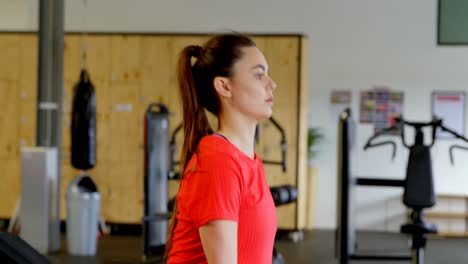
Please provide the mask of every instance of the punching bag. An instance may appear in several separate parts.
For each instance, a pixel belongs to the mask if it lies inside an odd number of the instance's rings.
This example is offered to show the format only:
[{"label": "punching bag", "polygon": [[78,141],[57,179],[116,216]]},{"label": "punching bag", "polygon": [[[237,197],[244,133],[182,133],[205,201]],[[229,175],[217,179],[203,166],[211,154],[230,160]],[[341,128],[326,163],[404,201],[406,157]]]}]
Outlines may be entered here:
[{"label": "punching bag", "polygon": [[86,170],[93,168],[96,163],[96,100],[94,87],[90,80],[88,72],[83,69],[80,75],[80,79],[74,88],[74,92],[72,109],[71,132],[71,162],[73,167],[77,169]]}]

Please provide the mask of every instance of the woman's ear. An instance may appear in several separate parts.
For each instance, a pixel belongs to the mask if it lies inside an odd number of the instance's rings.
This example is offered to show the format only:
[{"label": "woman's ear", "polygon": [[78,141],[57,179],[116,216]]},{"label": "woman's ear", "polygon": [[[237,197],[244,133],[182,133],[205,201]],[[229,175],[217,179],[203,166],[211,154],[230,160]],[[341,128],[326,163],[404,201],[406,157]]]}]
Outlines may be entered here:
[{"label": "woman's ear", "polygon": [[230,98],[231,96],[231,89],[229,79],[225,77],[219,77],[219,76],[214,78],[213,83],[215,89],[218,94],[223,97]]}]

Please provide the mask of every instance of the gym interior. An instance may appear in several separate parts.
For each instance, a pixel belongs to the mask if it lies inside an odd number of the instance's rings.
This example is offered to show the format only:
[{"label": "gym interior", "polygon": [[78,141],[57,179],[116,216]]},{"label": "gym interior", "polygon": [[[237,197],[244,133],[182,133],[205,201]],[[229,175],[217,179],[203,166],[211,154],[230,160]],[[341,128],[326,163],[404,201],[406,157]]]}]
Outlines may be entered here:
[{"label": "gym interior", "polygon": [[238,32],[251,36],[268,61],[269,74],[277,84],[272,117],[257,125],[254,150],[263,161],[266,177],[276,207],[278,226],[271,263],[369,263],[460,264],[468,262],[468,196],[466,116],[466,93],[468,60],[468,3],[453,0],[255,1],[231,1],[29,0],[0,0],[0,167],[3,171],[0,181],[0,263],[162,263],[170,214],[178,188],[179,162],[182,141],[182,111],[177,88],[176,68],[178,55],[185,46],[192,44],[202,45],[212,34]]}]

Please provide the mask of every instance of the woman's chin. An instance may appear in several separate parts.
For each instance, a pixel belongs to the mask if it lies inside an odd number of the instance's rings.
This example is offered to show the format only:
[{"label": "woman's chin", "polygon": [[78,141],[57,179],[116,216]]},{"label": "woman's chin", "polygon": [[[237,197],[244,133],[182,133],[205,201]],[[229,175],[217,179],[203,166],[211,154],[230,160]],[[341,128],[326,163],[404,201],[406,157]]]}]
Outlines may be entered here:
[{"label": "woman's chin", "polygon": [[259,121],[264,121],[270,118],[271,117],[272,117],[273,112],[271,111],[269,111],[263,114],[264,115],[259,116],[258,121],[261,122]]}]

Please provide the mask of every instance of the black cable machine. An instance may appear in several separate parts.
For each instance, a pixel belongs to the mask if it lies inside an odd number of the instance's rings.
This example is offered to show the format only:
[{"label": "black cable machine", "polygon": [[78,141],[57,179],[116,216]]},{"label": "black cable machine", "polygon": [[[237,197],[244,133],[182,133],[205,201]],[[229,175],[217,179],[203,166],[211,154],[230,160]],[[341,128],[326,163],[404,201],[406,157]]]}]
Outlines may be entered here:
[{"label": "black cable machine", "polygon": [[[282,167],[282,171],[286,173],[287,168],[286,163],[286,158],[287,144],[286,135],[284,130],[280,124],[272,117],[270,117],[269,120],[280,133],[281,135],[280,145],[281,151],[281,160],[279,161],[266,160],[262,160],[263,164],[276,165],[278,165]],[[256,134],[256,138],[258,137],[258,133],[257,132]],[[258,132],[258,128],[257,131]]]},{"label": "black cable machine", "polygon": [[[439,118],[426,123],[416,122],[410,122],[400,118],[395,118],[395,125],[382,130],[371,137],[367,142],[364,149],[386,145],[390,145],[393,149],[392,157],[395,158],[396,144],[392,141],[372,142],[379,136],[394,132],[400,136],[402,143],[410,151],[405,180],[386,179],[358,178],[353,177],[350,170],[351,160],[350,152],[353,146],[354,136],[354,124],[349,108],[341,113],[339,123],[338,150],[338,212],[337,221],[336,252],[341,264],[347,264],[351,260],[410,260],[415,264],[424,264],[424,250],[426,243],[426,234],[437,233],[437,228],[433,225],[426,222],[424,218],[423,209],[431,207],[436,203],[433,182],[430,149],[435,143],[437,130],[445,131],[451,134],[456,138],[468,142],[468,139],[445,127]],[[411,211],[409,222],[401,226],[401,232],[412,236],[411,256],[379,255],[369,255],[355,254],[355,231],[351,221],[352,205],[352,190],[355,185],[393,187],[404,187],[403,202]],[[409,145],[405,139],[404,129],[405,125],[413,127],[416,133],[413,145]],[[423,127],[432,127],[431,140],[429,146],[424,144]],[[465,147],[455,145],[450,148],[450,157],[453,162],[453,150],[457,148],[467,150]]]}]

